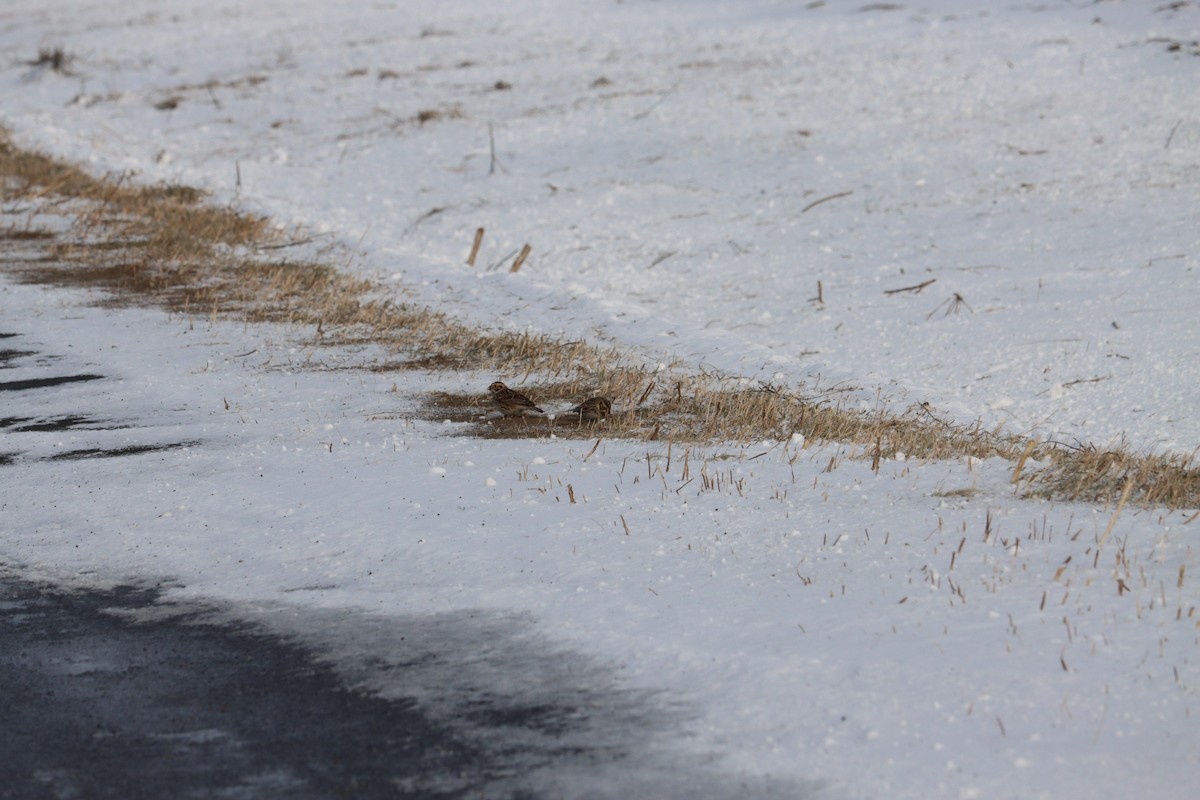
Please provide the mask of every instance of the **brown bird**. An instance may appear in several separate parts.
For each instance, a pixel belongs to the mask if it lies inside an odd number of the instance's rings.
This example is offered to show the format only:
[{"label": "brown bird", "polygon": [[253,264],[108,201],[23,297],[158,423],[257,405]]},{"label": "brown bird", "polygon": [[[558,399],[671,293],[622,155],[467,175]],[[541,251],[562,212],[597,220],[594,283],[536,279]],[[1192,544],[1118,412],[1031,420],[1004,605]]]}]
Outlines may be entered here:
[{"label": "brown bird", "polygon": [[527,396],[508,387],[503,382],[495,381],[489,387],[489,393],[505,417],[539,416],[544,414],[543,410],[531,401]]},{"label": "brown bird", "polygon": [[586,400],[568,412],[569,413],[578,415],[581,421],[595,422],[607,418],[611,412],[612,402],[608,398],[601,396],[594,396]]}]

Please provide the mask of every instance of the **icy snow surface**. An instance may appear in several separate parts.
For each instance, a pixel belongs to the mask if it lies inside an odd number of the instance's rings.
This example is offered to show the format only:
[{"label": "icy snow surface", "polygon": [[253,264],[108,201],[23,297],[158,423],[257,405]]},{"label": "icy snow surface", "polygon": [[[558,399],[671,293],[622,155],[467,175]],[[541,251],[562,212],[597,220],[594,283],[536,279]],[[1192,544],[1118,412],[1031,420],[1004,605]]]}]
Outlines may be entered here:
[{"label": "icy snow surface", "polygon": [[[1054,438],[1188,453],[1200,444],[1200,284],[1200,6],[1191,3],[693,2],[87,2],[9,0],[0,12],[0,119],[21,143],[142,180],[188,183],[354,250],[348,264],[472,322],[615,342],[654,358],[790,384],[854,385],[862,403],[929,403],[949,416]],[[644,445],[558,441],[475,441],[412,417],[422,393],[444,379],[359,373],[311,371],[291,332],[88,307],[86,295],[2,284],[0,330],[14,349],[40,352],[0,372],[3,382],[68,368],[106,377],[42,394],[5,393],[3,418],[92,411],[126,419],[127,429],[4,434],[0,452],[20,452],[0,473],[0,559],[63,581],[172,580],[176,596],[255,604],[268,624],[320,641],[358,682],[396,694],[367,644],[295,627],[283,609],[354,610],[384,617],[475,612],[529,620],[537,639],[583,655],[670,711],[659,765],[712,757],[716,770],[783,797],[819,788],[830,797],[1188,797],[1199,769],[1196,527],[1187,514],[1126,510],[1102,547],[1112,508],[1014,500],[1005,463],[864,463],[802,441],[691,451]],[[604,771],[554,785],[553,792],[628,796],[631,787]],[[118,459],[51,458],[96,444],[181,444]],[[67,75],[29,65],[40,45],[73,54]],[[487,230],[478,268],[462,264],[477,226]],[[527,241],[534,253],[517,275],[503,261]],[[692,795],[719,794],[726,781],[696,779]],[[643,789],[665,779],[648,766]]]}]

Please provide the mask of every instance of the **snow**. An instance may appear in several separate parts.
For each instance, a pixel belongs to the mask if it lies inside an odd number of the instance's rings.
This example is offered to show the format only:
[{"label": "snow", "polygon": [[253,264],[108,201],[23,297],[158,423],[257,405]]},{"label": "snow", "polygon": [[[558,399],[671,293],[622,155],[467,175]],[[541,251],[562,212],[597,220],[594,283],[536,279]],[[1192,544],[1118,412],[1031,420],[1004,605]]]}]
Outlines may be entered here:
[{"label": "snow", "polygon": [[[1200,61],[1186,45],[1200,38],[1200,7],[1131,3],[1021,5],[930,0],[887,12],[855,3],[721,2],[291,3],[13,1],[0,14],[4,123],[20,141],[110,171],[199,186],[353,251],[346,264],[470,322],[620,343],[647,359],[792,384],[852,384],[861,403],[928,403],[955,419],[1101,445],[1123,436],[1136,448],[1189,453],[1200,443],[1200,340],[1195,329],[1200,220]],[[88,413],[127,427],[5,434],[0,451],[22,454],[0,470],[1,561],[80,585],[162,580],[174,601],[221,602],[320,647],[359,684],[389,696],[404,693],[386,666],[406,660],[397,642],[303,620],[354,612],[360,624],[475,613],[529,621],[529,636],[599,665],[671,722],[632,785],[607,770],[539,777],[539,788],[564,796],[729,795],[731,783],[661,766],[704,763],[777,797],[1185,797],[1200,760],[1192,709],[1197,699],[1197,555],[1188,513],[1125,509],[1102,544],[1114,508],[1015,499],[1005,462],[925,463],[896,453],[875,471],[843,447],[807,440],[690,448],[639,443],[556,440],[480,441],[417,417],[422,393],[446,377],[312,370],[299,331],[89,306],[86,293],[28,287],[0,282],[0,330],[43,356],[14,362],[0,379],[94,371],[107,379],[6,396],[4,417]],[[50,460],[72,450],[163,443],[180,447],[118,458]],[[28,66],[41,44],[76,55],[67,76]],[[528,241],[534,252],[516,275],[499,262]],[[487,231],[477,269],[463,265],[476,227]],[[454,715],[453,680],[428,704]],[[491,375],[460,387],[483,392]]]}]

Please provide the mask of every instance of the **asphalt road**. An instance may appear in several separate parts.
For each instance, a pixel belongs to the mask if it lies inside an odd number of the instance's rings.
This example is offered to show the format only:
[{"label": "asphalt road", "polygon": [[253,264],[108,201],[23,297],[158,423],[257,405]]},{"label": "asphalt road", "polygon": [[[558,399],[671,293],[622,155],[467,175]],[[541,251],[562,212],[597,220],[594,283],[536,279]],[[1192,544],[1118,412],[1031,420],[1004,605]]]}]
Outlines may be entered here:
[{"label": "asphalt road", "polygon": [[383,700],[344,689],[329,669],[316,665],[308,652],[259,632],[180,618],[134,622],[124,613],[154,606],[158,592],[124,586],[111,591],[64,592],[6,576],[0,579],[0,796],[7,798],[154,798],[213,797],[366,798],[490,796],[486,788],[504,770],[494,759],[423,716],[411,702]]}]

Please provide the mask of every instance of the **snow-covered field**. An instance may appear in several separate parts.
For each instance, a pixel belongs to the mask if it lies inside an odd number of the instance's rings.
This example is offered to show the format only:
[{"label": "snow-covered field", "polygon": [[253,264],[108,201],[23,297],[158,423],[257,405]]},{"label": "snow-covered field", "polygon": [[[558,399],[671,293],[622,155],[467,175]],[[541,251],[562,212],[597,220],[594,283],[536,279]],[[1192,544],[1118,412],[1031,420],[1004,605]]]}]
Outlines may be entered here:
[{"label": "snow-covered field", "polygon": [[[787,383],[847,381],[865,402],[930,403],[951,417],[1102,445],[1123,434],[1135,447],[1188,453],[1200,443],[1200,283],[1200,5],[1129,2],[812,4],[776,1],[419,3],[8,2],[0,13],[0,119],[21,143],[144,180],[191,183],[354,251],[348,264],[469,321],[615,342],[658,359]],[[37,392],[5,392],[0,418],[92,413],[133,427],[60,433],[4,432],[0,451],[20,454],[0,470],[0,560],[63,581],[168,580],[174,598],[227,602],[323,647],[356,681],[399,696],[386,664],[407,659],[398,642],[348,637],[300,620],[312,609],[394,619],[466,612],[527,620],[523,635],[601,665],[671,720],[642,759],[531,776],[530,785],[564,796],[733,796],[740,780],[771,796],[890,797],[1190,797],[1199,768],[1196,527],[1187,514],[1126,509],[1106,539],[1112,508],[1015,500],[1006,464],[884,462],[878,474],[827,444],[794,442],[691,449],[642,444],[551,440],[478,441],[412,417],[423,393],[448,377],[312,371],[292,331],[90,308],[85,294],[0,284],[3,346],[42,354],[11,361],[0,382],[77,371],[110,378]],[[110,459],[48,460],[71,449],[165,442],[189,446]],[[68,75],[28,65],[42,46],[73,54]],[[462,264],[477,226],[487,231],[478,269]],[[499,262],[528,241],[534,253],[517,275]],[[453,681],[429,705],[455,715]],[[486,662],[492,642],[469,642]]]}]

